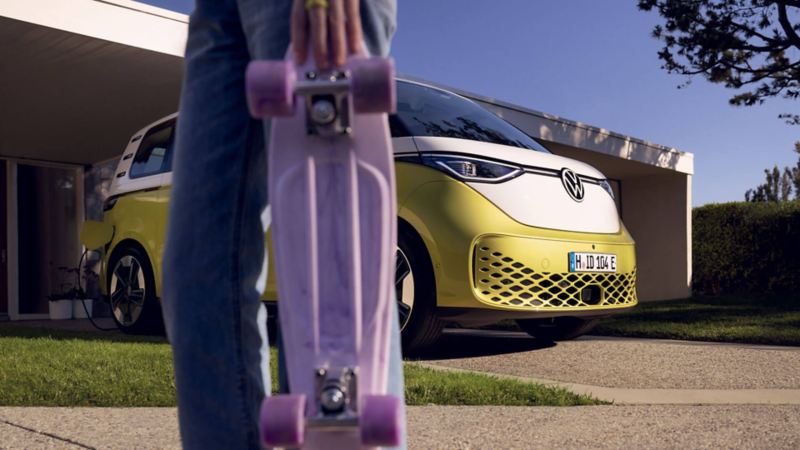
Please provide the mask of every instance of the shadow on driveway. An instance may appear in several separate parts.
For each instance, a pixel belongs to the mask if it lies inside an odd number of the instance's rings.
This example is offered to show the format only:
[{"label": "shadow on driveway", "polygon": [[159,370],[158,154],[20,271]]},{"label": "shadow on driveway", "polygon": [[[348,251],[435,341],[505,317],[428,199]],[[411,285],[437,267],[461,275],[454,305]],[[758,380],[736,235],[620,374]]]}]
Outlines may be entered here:
[{"label": "shadow on driveway", "polygon": [[425,360],[443,360],[498,355],[523,352],[551,348],[558,344],[552,342],[537,340],[523,333],[502,331],[475,330],[465,329],[447,329],[438,342],[430,348],[416,354],[409,355],[410,359]]},{"label": "shadow on driveway", "polygon": [[[167,342],[165,336],[139,336],[127,335],[115,329],[108,331],[100,331],[92,326],[88,319],[75,320],[52,321],[46,320],[18,321],[0,323],[0,337],[31,338],[29,339],[44,338],[62,340],[74,339],[92,341],[126,342],[163,344]],[[114,328],[113,320],[106,318],[95,319],[99,326],[106,328]]]},{"label": "shadow on driveway", "polygon": [[[538,340],[520,332],[462,329],[446,329],[442,337],[434,346],[419,353],[405,355],[406,359],[419,360],[444,360],[518,353],[555,347],[556,343]],[[166,336],[140,336],[128,335],[116,330],[107,332],[97,330],[86,320],[53,321],[42,320],[36,321],[0,322],[0,337],[71,339],[95,341],[147,343],[162,344],[167,343]],[[96,319],[101,327],[108,328],[114,327],[111,319]],[[270,336],[270,343],[274,345],[274,336]]]}]

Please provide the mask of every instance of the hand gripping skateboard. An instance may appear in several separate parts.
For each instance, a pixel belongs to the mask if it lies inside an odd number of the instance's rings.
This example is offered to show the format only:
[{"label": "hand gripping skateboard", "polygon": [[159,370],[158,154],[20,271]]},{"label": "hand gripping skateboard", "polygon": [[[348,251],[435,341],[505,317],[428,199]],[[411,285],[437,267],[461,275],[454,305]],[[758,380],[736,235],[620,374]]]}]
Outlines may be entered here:
[{"label": "hand gripping skateboard", "polygon": [[390,320],[396,320],[390,307],[396,226],[394,167],[386,114],[395,110],[394,66],[391,59],[361,56],[350,57],[344,68],[318,72],[310,63],[298,68],[289,56],[286,61],[254,61],[248,66],[246,76],[248,105],[254,118],[273,117],[269,150],[269,189],[273,220],[272,238],[280,299],[280,320],[286,359],[290,394],[266,397],[261,410],[261,436],[266,446],[341,449],[399,445],[402,431],[402,401],[387,393]]}]

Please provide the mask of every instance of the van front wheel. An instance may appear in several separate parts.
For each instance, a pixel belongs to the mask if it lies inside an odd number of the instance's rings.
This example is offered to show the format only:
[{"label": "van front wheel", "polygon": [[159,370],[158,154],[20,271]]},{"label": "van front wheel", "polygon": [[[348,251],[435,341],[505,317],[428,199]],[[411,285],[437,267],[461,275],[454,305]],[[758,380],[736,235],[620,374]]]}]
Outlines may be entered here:
[{"label": "van front wheel", "polygon": [[113,320],[121,331],[131,334],[160,334],[164,332],[163,320],[159,301],[155,296],[155,281],[152,267],[146,254],[140,249],[130,244],[116,251],[109,262],[108,292]]},{"label": "van front wheel", "polygon": [[398,232],[398,249],[396,254],[395,275],[395,286],[402,340],[402,346],[404,353],[409,354],[418,351],[435,343],[441,335],[444,324],[438,317],[436,311],[436,287],[432,264],[429,255],[421,238],[408,226],[400,225]]}]

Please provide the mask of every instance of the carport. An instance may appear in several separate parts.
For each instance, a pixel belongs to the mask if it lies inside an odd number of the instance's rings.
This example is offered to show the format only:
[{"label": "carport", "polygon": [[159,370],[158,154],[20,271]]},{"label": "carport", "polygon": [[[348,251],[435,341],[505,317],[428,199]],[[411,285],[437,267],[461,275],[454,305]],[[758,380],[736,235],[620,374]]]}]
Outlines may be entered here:
[{"label": "carport", "polygon": [[0,234],[3,267],[0,271],[0,315],[14,319],[46,318],[48,311],[47,295],[59,291],[67,281],[58,266],[76,266],[81,250],[78,241],[79,226],[88,212],[90,216],[98,212],[93,199],[102,195],[103,183],[95,183],[97,168],[112,165],[133,132],[142,126],[177,110],[187,23],[187,16],[125,0],[28,0],[0,2],[0,132],[0,212],[3,224]]},{"label": "carport", "polygon": [[[0,222],[0,318],[27,319],[48,317],[47,295],[61,288],[64,282],[59,266],[75,265],[81,250],[77,237],[80,223],[86,218],[97,218],[118,155],[133,131],[177,109],[188,17],[177,13],[126,0],[31,0],[0,3],[0,150]],[[500,101],[462,92],[546,143],[556,153],[590,163],[613,179],[620,211],[639,248],[640,300],[653,300],[684,297],[690,293],[691,263],[691,194],[693,155]]]}]

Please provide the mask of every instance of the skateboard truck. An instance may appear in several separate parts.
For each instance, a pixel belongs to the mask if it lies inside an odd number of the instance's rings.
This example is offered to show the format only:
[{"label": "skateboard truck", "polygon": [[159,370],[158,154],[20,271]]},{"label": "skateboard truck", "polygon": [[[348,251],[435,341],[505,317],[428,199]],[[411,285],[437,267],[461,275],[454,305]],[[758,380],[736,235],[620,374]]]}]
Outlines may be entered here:
[{"label": "skateboard truck", "polygon": [[346,71],[334,70],[328,72],[320,73],[312,71],[306,72],[304,80],[298,82],[296,89],[296,94],[305,96],[307,133],[311,135],[317,135],[323,137],[334,137],[338,135],[351,134],[350,120],[352,109],[349,99],[350,83],[350,76]]},{"label": "skateboard truck", "polygon": [[318,428],[337,429],[353,427],[358,427],[357,380],[356,368],[344,367],[346,368],[320,368],[315,371],[316,380],[316,390],[318,402],[318,413],[308,419],[308,426],[312,428]]}]

